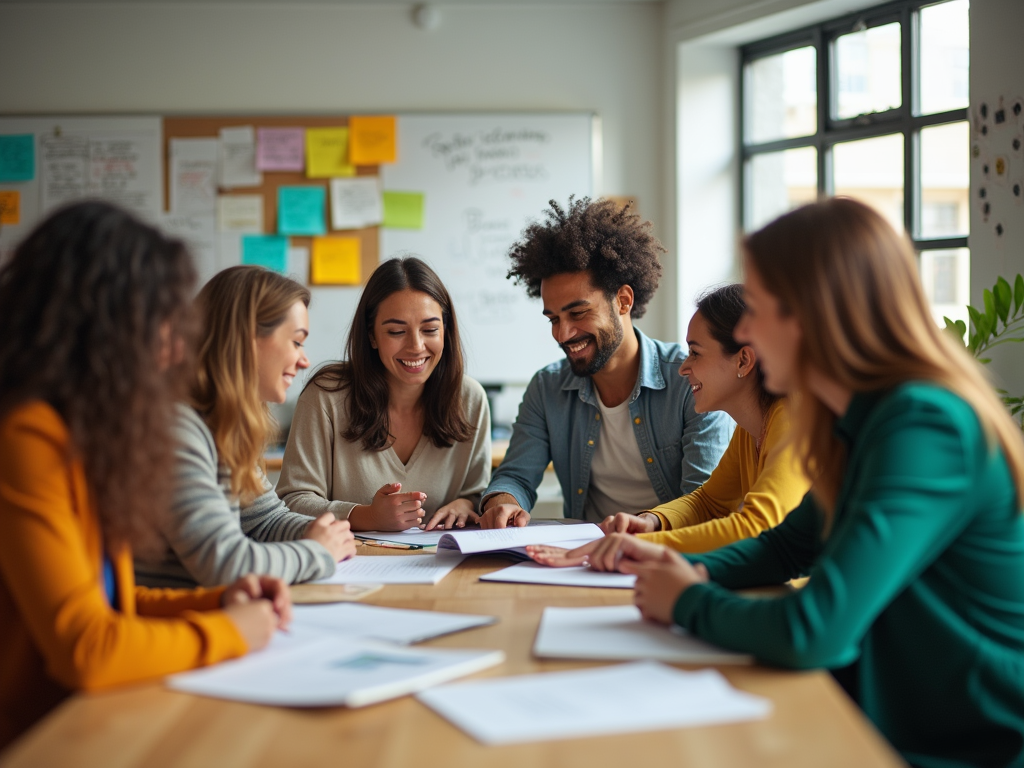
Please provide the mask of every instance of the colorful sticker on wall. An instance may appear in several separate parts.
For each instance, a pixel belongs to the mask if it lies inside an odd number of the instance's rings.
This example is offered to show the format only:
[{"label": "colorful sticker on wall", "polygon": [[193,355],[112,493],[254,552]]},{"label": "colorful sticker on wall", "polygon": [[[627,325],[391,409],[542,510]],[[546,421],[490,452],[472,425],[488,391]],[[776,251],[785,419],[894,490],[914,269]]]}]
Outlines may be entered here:
[{"label": "colorful sticker on wall", "polygon": [[306,170],[308,178],[350,177],[355,175],[355,168],[348,161],[349,143],[349,129],[345,127],[307,129],[305,138],[306,158]]},{"label": "colorful sticker on wall", "polygon": [[20,192],[15,190],[9,191],[0,191],[0,225],[18,225],[20,222]]},{"label": "colorful sticker on wall", "polygon": [[242,235],[242,263],[262,266],[278,272],[284,273],[288,265],[288,238],[283,236],[265,235]]},{"label": "colorful sticker on wall", "polygon": [[310,266],[310,283],[317,285],[359,285],[361,281],[361,244],[359,238],[343,237],[318,237],[313,239]]},{"label": "colorful sticker on wall", "polygon": [[403,229],[422,229],[424,220],[424,208],[425,194],[416,192],[408,192],[386,191],[383,194],[384,216],[382,226],[386,228]]},{"label": "colorful sticker on wall", "polygon": [[356,116],[349,119],[350,137],[349,161],[354,165],[373,165],[397,162],[397,137],[396,118],[392,116]]},{"label": "colorful sticker on wall", "polygon": [[30,181],[35,178],[35,138],[33,134],[0,136],[0,182],[17,182]]},{"label": "colorful sticker on wall", "polygon": [[325,188],[318,186],[283,186],[278,188],[278,233],[284,235],[321,235],[327,233],[325,214],[326,199]]},{"label": "colorful sticker on wall", "polygon": [[257,143],[256,166],[260,171],[302,171],[305,166],[305,130],[299,126],[295,128],[258,128],[257,133]]}]

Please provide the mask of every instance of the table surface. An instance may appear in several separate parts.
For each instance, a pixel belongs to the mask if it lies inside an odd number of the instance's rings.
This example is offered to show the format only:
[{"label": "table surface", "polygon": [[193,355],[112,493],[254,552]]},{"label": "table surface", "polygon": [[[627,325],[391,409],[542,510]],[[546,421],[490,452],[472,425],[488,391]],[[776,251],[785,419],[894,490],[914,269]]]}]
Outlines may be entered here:
[{"label": "table surface", "polygon": [[[660,762],[667,765],[733,768],[748,766],[790,768],[901,766],[901,759],[826,673],[781,671],[756,665],[718,667],[737,688],[772,699],[774,712],[763,721],[498,747],[481,746],[411,696],[361,709],[283,709],[213,700],[165,690],[159,682],[72,697],[17,742],[0,761],[4,768],[27,766],[103,766],[107,768],[190,766],[277,768],[281,766],[324,766],[521,768],[539,766],[650,766]],[[503,676],[596,666],[593,662],[539,661],[530,653],[542,611],[547,606],[623,605],[631,601],[632,591],[477,582],[480,575],[511,564],[507,558],[495,555],[470,557],[437,585],[386,586],[365,602],[385,606],[495,615],[499,623],[426,642],[435,647],[504,649],[508,661],[475,677]],[[387,550],[362,548],[364,554],[404,556]]]}]

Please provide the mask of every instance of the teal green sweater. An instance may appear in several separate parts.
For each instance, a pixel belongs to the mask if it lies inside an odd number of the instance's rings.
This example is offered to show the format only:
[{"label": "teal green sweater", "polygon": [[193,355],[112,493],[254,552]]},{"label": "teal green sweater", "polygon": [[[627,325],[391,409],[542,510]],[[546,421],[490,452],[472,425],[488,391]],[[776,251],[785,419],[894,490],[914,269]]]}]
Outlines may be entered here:
[{"label": "teal green sweater", "polygon": [[[856,395],[835,430],[848,449],[846,471],[836,504],[834,529],[823,542],[821,511],[810,495],[776,529],[689,560],[705,563],[713,582],[689,587],[675,603],[674,621],[698,636],[725,647],[753,654],[763,662],[791,668],[840,667],[856,662],[859,705],[911,765],[932,768],[968,766],[1024,766],[1024,524],[1004,455],[988,445],[972,408],[951,392],[925,384],[906,384],[888,392]],[[798,576],[811,576],[806,587],[778,599],[749,599],[731,593],[732,589],[780,583]]]}]

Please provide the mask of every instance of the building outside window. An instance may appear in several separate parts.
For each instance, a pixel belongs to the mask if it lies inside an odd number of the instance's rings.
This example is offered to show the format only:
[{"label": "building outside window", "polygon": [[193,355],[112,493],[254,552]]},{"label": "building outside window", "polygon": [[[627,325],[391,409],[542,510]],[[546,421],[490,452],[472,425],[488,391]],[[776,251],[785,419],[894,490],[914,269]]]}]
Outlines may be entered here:
[{"label": "building outside window", "polygon": [[968,122],[969,0],[902,0],[742,47],[742,155],[744,163],[742,204],[743,228],[750,232],[783,213],[823,195],[850,195],[871,205],[911,238],[920,257],[921,277],[937,323],[944,317],[967,320],[970,256],[968,249],[970,128]]}]

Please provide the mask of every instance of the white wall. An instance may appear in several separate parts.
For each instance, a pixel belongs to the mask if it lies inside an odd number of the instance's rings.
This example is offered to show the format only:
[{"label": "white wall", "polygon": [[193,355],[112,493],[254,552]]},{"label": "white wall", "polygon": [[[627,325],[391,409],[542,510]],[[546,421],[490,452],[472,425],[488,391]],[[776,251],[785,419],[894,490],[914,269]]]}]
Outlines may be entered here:
[{"label": "white wall", "polygon": [[[660,158],[663,122],[662,4],[641,2],[562,5],[441,6],[441,24],[435,31],[423,32],[411,24],[409,6],[288,3],[0,3],[0,86],[0,114],[63,113],[345,113],[367,111],[594,111],[603,118],[603,181],[599,193],[636,195],[642,214],[654,221],[656,234],[666,238],[663,188],[672,171]],[[674,330],[674,294],[667,283],[641,323],[647,331],[662,337]]]},{"label": "white wall", "polygon": [[[1007,106],[1024,96],[1024,48],[1021,34],[1024,29],[1024,0],[971,0],[970,25],[971,63],[970,82],[972,113],[976,112],[981,103],[997,104],[1000,96],[1005,96]],[[980,172],[980,161],[971,162],[971,304],[982,307],[982,291],[993,286],[999,275],[1012,280],[1013,276],[1024,271],[1024,205],[1014,199],[1008,186],[985,181]],[[1024,350],[1020,345],[1010,344],[993,350],[991,369],[1002,387],[1016,395],[1024,394]],[[973,137],[983,150],[1010,155],[1010,181],[1024,184],[1024,153],[1007,152],[1012,136],[1024,133],[1020,128],[1009,127],[1013,117],[1001,127],[995,124],[990,113],[988,137]],[[987,223],[982,214],[979,192],[984,185],[992,208]],[[995,224],[1003,224],[1003,236],[996,235]]]}]

